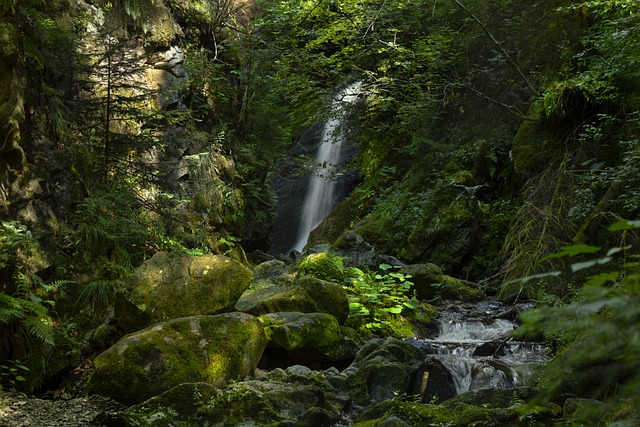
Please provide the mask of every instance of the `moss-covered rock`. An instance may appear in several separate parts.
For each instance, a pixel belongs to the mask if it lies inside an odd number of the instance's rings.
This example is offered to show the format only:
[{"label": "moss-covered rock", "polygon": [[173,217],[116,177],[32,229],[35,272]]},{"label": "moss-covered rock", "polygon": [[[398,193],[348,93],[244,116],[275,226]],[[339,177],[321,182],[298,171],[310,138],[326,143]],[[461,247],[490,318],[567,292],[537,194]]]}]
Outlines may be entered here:
[{"label": "moss-covered rock", "polygon": [[321,361],[337,361],[351,359],[357,350],[357,346],[353,341],[342,334],[338,321],[331,315],[324,313],[302,313],[282,312],[280,313],[269,313],[259,318],[263,322],[268,341],[268,345],[286,350],[292,360],[297,363],[309,363]]},{"label": "moss-covered rock", "polygon": [[276,284],[269,285],[265,280],[257,284],[257,289],[251,289],[244,293],[235,305],[236,310],[259,316],[270,313],[283,312],[318,313],[328,313],[337,319],[341,325],[345,322],[349,313],[349,306],[348,297],[343,287],[335,283],[324,281],[311,276],[305,276],[296,279],[290,283],[280,279]]},{"label": "moss-covered rock", "polygon": [[230,385],[222,394],[211,402],[205,412],[206,416],[205,420],[212,422],[217,426],[275,426],[320,427],[333,425],[338,419],[345,404],[344,400],[337,398],[325,389],[313,384],[298,384],[286,382],[272,381],[266,382],[253,380]]},{"label": "moss-covered rock", "polygon": [[94,360],[95,370],[87,385],[87,393],[109,396],[125,404],[135,404],[157,395],[182,383],[201,381],[220,387],[224,386],[231,380],[244,378],[256,368],[266,345],[266,337],[261,322],[253,316],[242,313],[229,313],[213,316],[195,316],[176,319],[160,323],[144,330],[124,337]]},{"label": "moss-covered rock", "polygon": [[341,283],[344,278],[343,265],[342,259],[337,255],[327,252],[326,252],[308,254],[298,265],[298,273],[300,276],[311,275],[323,280],[332,282]]},{"label": "moss-covered rock", "polygon": [[251,270],[236,261],[224,256],[207,254],[200,256],[163,252],[159,252],[146,262],[138,269],[117,300],[115,308],[116,319],[121,327],[127,332],[139,330],[157,321],[162,321],[180,317],[205,314],[215,314],[232,311],[236,302],[248,287],[253,277]]},{"label": "moss-covered rock", "polygon": [[159,395],[131,407],[122,412],[103,415],[96,420],[102,425],[115,426],[131,426],[164,427],[173,425],[188,426],[197,426],[202,424],[198,412],[209,404],[212,399],[217,395],[219,389],[209,384],[200,382],[201,383],[187,383],[181,384]]},{"label": "moss-covered rock", "polygon": [[349,378],[350,390],[352,397],[357,404],[364,405],[413,394],[415,379],[424,356],[418,349],[408,342],[392,338],[385,339],[387,340],[377,339],[370,340],[360,349],[351,365],[342,372]]},{"label": "moss-covered rock", "polygon": [[518,399],[518,392],[513,390],[490,389],[484,394],[495,391],[501,394],[504,392],[511,393],[512,398],[509,406],[492,406],[491,402],[483,402],[477,405],[468,403],[461,400],[451,400],[441,405],[422,404],[395,400],[389,400],[376,405],[364,413],[354,427],[384,426],[390,417],[395,417],[410,426],[441,425],[466,427],[472,425],[515,426],[549,425],[551,421],[559,416],[561,411],[557,405],[551,404],[535,407],[528,407],[524,401]]},{"label": "moss-covered rock", "polygon": [[430,300],[434,298],[439,298],[452,300],[471,301],[478,301],[485,297],[483,290],[478,287],[474,287],[473,283],[464,281],[444,274],[442,270],[436,265],[431,263],[425,264],[416,264],[403,267],[400,271],[403,274],[412,276],[410,280],[414,283],[413,289],[416,291],[416,296],[420,299]]}]

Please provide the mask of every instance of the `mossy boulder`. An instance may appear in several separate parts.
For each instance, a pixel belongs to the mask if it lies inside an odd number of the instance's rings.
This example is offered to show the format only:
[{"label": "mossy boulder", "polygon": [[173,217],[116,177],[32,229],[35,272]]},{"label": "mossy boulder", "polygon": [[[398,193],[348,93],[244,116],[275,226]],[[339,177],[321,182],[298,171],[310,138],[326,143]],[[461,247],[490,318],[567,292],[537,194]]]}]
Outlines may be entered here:
[{"label": "mossy boulder", "polygon": [[199,412],[208,405],[213,398],[219,394],[219,389],[207,383],[200,382],[198,383],[187,383],[181,384],[161,394],[118,413],[110,413],[99,416],[96,420],[100,425],[117,426],[131,426],[164,427],[174,425],[202,425],[199,416]]},{"label": "mossy boulder", "polygon": [[297,363],[307,363],[329,361],[337,361],[351,359],[357,350],[357,346],[353,341],[342,334],[340,326],[337,320],[329,314],[323,313],[304,313],[283,312],[264,315],[259,318],[263,323],[268,341],[268,346],[282,349],[287,352],[291,360]]},{"label": "mossy boulder", "polygon": [[263,281],[257,284],[257,289],[251,289],[244,293],[235,305],[236,310],[259,316],[270,313],[282,312],[319,313],[328,313],[337,319],[339,324],[344,324],[349,314],[349,303],[347,294],[343,287],[338,284],[321,280],[311,276],[303,276],[289,282],[282,280],[275,284],[269,284]]},{"label": "mossy boulder", "polygon": [[349,378],[350,392],[355,402],[360,405],[368,405],[373,403],[395,398],[401,395],[411,395],[413,391],[417,373],[421,366],[425,355],[409,342],[393,338],[386,339],[374,339],[367,342],[356,355],[351,365],[342,372]]},{"label": "mossy boulder", "polygon": [[141,329],[159,321],[188,316],[208,314],[216,314],[233,311],[236,302],[248,287],[253,277],[252,271],[239,262],[224,256],[210,254],[199,256],[165,252],[159,252],[141,266],[137,271],[116,300],[115,314],[118,324],[128,333]]},{"label": "mossy boulder", "polygon": [[300,276],[311,275],[322,280],[341,283],[344,278],[344,269],[342,259],[337,255],[327,252],[311,253],[301,260],[298,266],[298,273]]},{"label": "mossy boulder", "polygon": [[182,383],[202,381],[222,388],[231,380],[241,379],[253,372],[259,361],[266,345],[266,336],[261,323],[256,317],[242,313],[228,313],[214,316],[192,316],[163,322],[133,334],[127,335],[110,348],[96,357],[94,361],[95,369],[87,385],[87,393],[104,395],[126,404],[135,404],[160,394]]},{"label": "mossy boulder", "polygon": [[327,427],[336,423],[345,404],[344,400],[336,397],[326,389],[314,384],[299,384],[287,382],[250,380],[244,382],[232,384],[219,396],[211,402],[204,412],[205,416],[203,421],[208,421],[217,426],[270,426]]},{"label": "mossy boulder", "polygon": [[[354,427],[384,426],[391,417],[397,418],[394,422],[402,421],[410,426],[441,425],[466,427],[472,425],[515,426],[548,425],[561,414],[561,410],[557,405],[550,403],[543,406],[530,407],[519,397],[524,395],[529,396],[528,391],[521,393],[516,389],[487,389],[482,391],[486,400],[467,399],[460,396],[452,399],[440,405],[424,404],[394,400],[388,400],[375,405],[364,413]],[[490,397],[491,393],[510,396],[509,404],[505,405],[501,397],[497,406]]]},{"label": "mossy boulder", "polygon": [[400,273],[411,276],[411,280],[414,284],[413,289],[419,299],[429,300],[437,298],[466,301],[477,301],[484,298],[484,291],[473,284],[444,274],[442,270],[436,265],[429,262],[424,264],[415,264],[406,266],[401,269]]}]

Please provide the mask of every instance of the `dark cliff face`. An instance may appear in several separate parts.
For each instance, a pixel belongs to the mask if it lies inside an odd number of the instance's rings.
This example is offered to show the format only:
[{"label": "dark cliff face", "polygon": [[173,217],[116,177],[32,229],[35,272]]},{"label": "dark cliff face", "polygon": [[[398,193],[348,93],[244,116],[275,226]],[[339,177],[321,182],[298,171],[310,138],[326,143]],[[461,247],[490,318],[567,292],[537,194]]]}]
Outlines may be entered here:
[{"label": "dark cliff face", "polygon": [[316,156],[321,135],[322,125],[315,125],[304,130],[296,137],[285,157],[282,166],[278,171],[272,182],[274,190],[277,196],[276,215],[269,237],[271,244],[269,252],[273,254],[287,253],[295,243],[301,218],[302,209],[310,177],[309,173],[305,174],[298,159],[303,156],[312,159]]},{"label": "dark cliff face", "polygon": [[[268,252],[275,255],[289,252],[296,242],[304,203],[310,179],[310,174],[304,172],[298,159],[302,157],[314,159],[317,153],[322,131],[322,125],[316,125],[303,130],[295,139],[286,155],[284,162],[272,182],[273,188],[277,195],[277,211],[269,238],[271,246]],[[357,177],[357,172],[342,169],[338,177],[334,196],[336,205],[346,198],[354,187]],[[343,150],[342,158],[340,166],[344,168],[355,155],[355,148],[347,143]]]}]

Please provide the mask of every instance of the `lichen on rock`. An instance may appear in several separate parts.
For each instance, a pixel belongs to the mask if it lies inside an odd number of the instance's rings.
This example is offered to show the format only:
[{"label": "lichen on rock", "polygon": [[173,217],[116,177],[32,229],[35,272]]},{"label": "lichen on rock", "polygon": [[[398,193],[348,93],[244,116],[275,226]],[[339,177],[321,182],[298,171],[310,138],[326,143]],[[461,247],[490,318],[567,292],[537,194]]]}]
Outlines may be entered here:
[{"label": "lichen on rock", "polygon": [[195,316],[176,319],[160,323],[141,331],[124,337],[109,349],[97,356],[94,361],[95,369],[87,385],[87,393],[109,396],[125,404],[136,404],[182,383],[201,381],[222,387],[232,380],[242,379],[254,371],[266,346],[266,337],[261,322],[253,316],[242,313],[228,313],[214,316]]},{"label": "lichen on rock", "polygon": [[236,302],[249,285],[253,276],[251,271],[240,263],[225,256],[208,254],[200,256],[165,252],[160,252],[140,266],[123,291],[121,297],[117,299],[115,308],[116,318],[121,327],[127,332],[131,332],[142,329],[155,321],[162,321],[180,317],[205,314],[217,314],[232,311]]}]

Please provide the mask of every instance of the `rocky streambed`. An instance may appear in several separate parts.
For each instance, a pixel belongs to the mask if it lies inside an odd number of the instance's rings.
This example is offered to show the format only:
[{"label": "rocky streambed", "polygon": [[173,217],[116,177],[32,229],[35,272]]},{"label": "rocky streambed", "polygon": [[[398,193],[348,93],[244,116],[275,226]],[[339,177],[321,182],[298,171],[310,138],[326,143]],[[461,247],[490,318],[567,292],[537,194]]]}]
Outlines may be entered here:
[{"label": "rocky streambed", "polygon": [[[499,318],[515,312],[495,303],[457,304],[444,305],[436,322],[438,332],[431,338],[399,339],[395,338],[371,339],[362,344],[346,367],[310,367],[300,364],[278,367],[258,368],[250,375],[223,388],[208,382],[185,382],[137,404],[125,406],[111,399],[95,396],[62,400],[43,400],[16,393],[5,393],[0,410],[0,426],[181,426],[328,426],[343,427],[355,425],[426,425],[436,423],[465,426],[473,422],[492,422],[496,425],[520,425],[524,403],[535,395],[536,391],[526,385],[527,379],[520,367],[533,361],[530,352],[518,357],[519,344],[507,344],[507,334],[513,327],[512,320]],[[561,409],[553,404],[539,409],[526,422],[551,420],[561,415]],[[487,372],[486,366],[501,366],[491,374]],[[451,361],[459,357],[466,362],[457,365]],[[500,345],[510,348],[498,350]]]},{"label": "rocky streambed", "polygon": [[[102,342],[112,339],[72,388],[72,399],[45,400],[5,392],[0,409],[0,426],[208,426],[276,426],[317,427],[435,425],[466,426],[476,423],[509,426],[551,422],[562,415],[562,409],[552,402],[532,409],[524,404],[537,394],[527,381],[534,365],[544,360],[544,351],[538,344],[513,342],[509,336],[517,311],[527,307],[506,307],[497,302],[442,302],[456,295],[465,300],[481,299],[477,290],[429,265],[406,266],[402,269],[413,276],[416,294],[423,300],[434,297],[441,302],[436,319],[426,315],[428,324],[415,325],[413,338],[372,338],[364,340],[345,324],[349,313],[349,301],[344,287],[334,282],[292,272],[286,263],[276,260],[265,261],[252,270],[227,257],[160,253],[144,264],[118,298],[112,318],[86,338]],[[307,259],[324,278],[334,273],[321,254]]]}]

